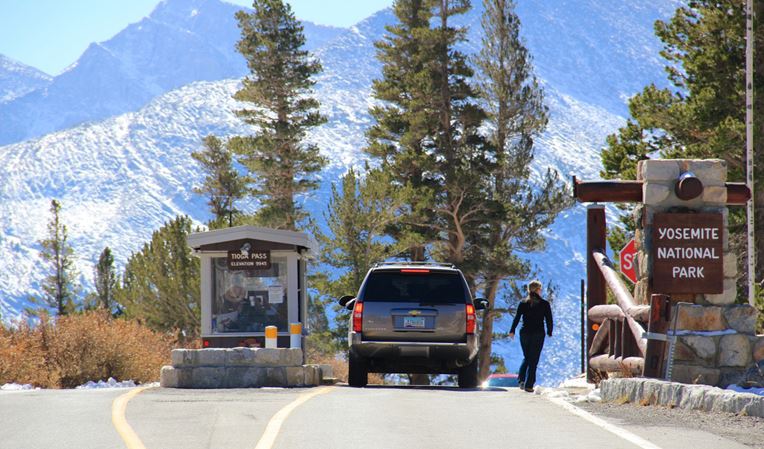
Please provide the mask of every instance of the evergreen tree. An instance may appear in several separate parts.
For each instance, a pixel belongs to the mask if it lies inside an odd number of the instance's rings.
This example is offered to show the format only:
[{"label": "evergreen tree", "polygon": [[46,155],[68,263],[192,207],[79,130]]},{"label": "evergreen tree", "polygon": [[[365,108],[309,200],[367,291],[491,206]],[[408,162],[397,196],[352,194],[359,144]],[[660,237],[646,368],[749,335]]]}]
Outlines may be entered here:
[{"label": "evergreen tree", "polygon": [[228,226],[233,226],[234,216],[239,213],[235,206],[235,202],[244,196],[244,181],[232,164],[232,153],[225,143],[213,135],[209,135],[203,139],[204,150],[192,153],[192,157],[200,163],[206,175],[203,185],[193,190],[198,193],[207,195],[209,199],[208,204],[214,217],[210,225],[212,229]]},{"label": "evergreen tree", "polygon": [[324,123],[326,119],[318,112],[319,102],[311,96],[314,78],[321,70],[321,64],[304,49],[305,40],[302,25],[295,17],[289,5],[280,0],[254,0],[252,14],[241,11],[236,15],[242,35],[236,47],[246,60],[251,74],[244,79],[242,88],[234,95],[235,99],[248,104],[247,108],[235,112],[244,122],[257,128],[256,135],[235,137],[230,142],[240,162],[248,169],[251,192],[260,202],[261,206],[255,218],[258,224],[273,228],[295,230],[306,215],[296,201],[296,197],[316,188],[318,184],[314,176],[326,164],[316,145],[305,142],[307,131]]},{"label": "evergreen tree", "polygon": [[[745,2],[733,0],[694,0],[677,9],[670,22],[656,21],[656,33],[665,46],[661,54],[667,61],[666,70],[672,88],[662,89],[651,84],[629,101],[630,119],[617,133],[608,137],[607,146],[602,152],[603,178],[635,179],[636,162],[659,155],[666,158],[720,158],[727,161],[730,181],[744,181],[745,159]],[[764,27],[757,21],[755,25],[755,65],[754,138],[757,143],[761,138],[764,121],[764,62]],[[741,241],[745,211],[741,208],[733,208],[730,215],[731,230]],[[764,234],[764,196],[756,194],[756,235]],[[764,167],[759,163],[756,173],[756,192],[764,185]],[[610,244],[619,248],[630,235],[618,232]],[[764,278],[764,258],[757,257],[756,279]],[[757,254],[764,254],[764,239],[758,238],[756,244]],[[755,158],[762,161],[764,147],[757,144]],[[754,2],[756,13],[764,14],[764,2]],[[626,217],[627,233],[633,232],[633,223]],[[741,244],[738,251],[741,255],[745,252]]]},{"label": "evergreen tree", "polygon": [[542,249],[545,242],[541,231],[552,223],[559,212],[571,204],[570,195],[555,171],[548,170],[540,186],[530,184],[530,165],[534,156],[534,139],[546,128],[548,111],[543,102],[543,92],[533,73],[532,60],[519,35],[520,23],[513,0],[484,0],[482,23],[484,34],[481,51],[475,60],[478,71],[478,87],[485,106],[491,131],[489,139],[496,151],[495,164],[491,172],[492,181],[489,188],[492,201],[490,212],[485,215],[486,225],[482,230],[480,277],[484,284],[484,297],[490,302],[482,317],[480,340],[480,377],[487,377],[492,362],[496,357],[491,355],[491,348],[494,337],[493,322],[509,308],[496,307],[496,296],[503,281],[527,278],[531,271],[528,262],[517,256],[518,251],[526,253]]},{"label": "evergreen tree", "polygon": [[74,252],[68,241],[68,230],[61,220],[61,205],[57,200],[53,199],[50,206],[51,218],[47,226],[48,232],[48,237],[40,242],[42,249],[40,255],[42,259],[50,269],[50,274],[44,278],[42,285],[43,297],[33,298],[34,303],[43,306],[53,308],[59,316],[67,315],[74,312],[76,308],[76,299],[81,288],[76,283],[77,272],[74,267]]},{"label": "evergreen tree", "polygon": [[94,283],[96,291],[87,298],[89,308],[98,308],[106,310],[112,313],[116,313],[118,308],[114,296],[118,285],[118,279],[114,265],[114,258],[110,248],[106,246],[100,255],[97,263],[94,268]]},{"label": "evergreen tree", "polygon": [[469,82],[473,74],[465,55],[456,48],[465,41],[466,29],[449,25],[449,19],[470,10],[470,1],[399,0],[392,6],[399,23],[387,28],[389,34],[377,44],[378,57],[383,64],[383,79],[374,83],[374,96],[385,103],[370,110],[377,123],[368,132],[368,153],[381,159],[397,185],[410,185],[415,193],[409,201],[412,214],[405,222],[410,232],[418,234],[421,244],[431,244],[434,256],[444,261],[459,264],[472,284],[475,276],[475,252],[468,234],[471,229],[479,226],[485,209],[487,178],[493,155],[491,149],[479,132],[485,117],[484,111],[479,107],[475,93]]},{"label": "evergreen tree", "polygon": [[[385,238],[386,229],[395,224],[405,216],[408,210],[406,203],[412,192],[408,189],[392,188],[389,173],[379,170],[371,170],[367,169],[366,179],[360,179],[353,168],[341,178],[340,186],[332,184],[332,195],[325,214],[326,221],[330,234],[315,231],[321,247],[321,262],[340,272],[340,276],[334,277],[324,274],[316,277],[312,282],[321,294],[324,302],[335,302],[335,312],[341,311],[336,301],[340,296],[357,294],[364,277],[373,264],[396,255],[409,246],[409,242],[405,239],[394,241]],[[337,320],[333,334],[337,341],[344,342],[347,337],[347,314],[336,314]]]},{"label": "evergreen tree", "polygon": [[126,317],[137,319],[156,330],[163,331],[177,331],[186,338],[196,337],[200,331],[200,264],[198,258],[194,257],[187,243],[187,237],[192,229],[192,220],[185,216],[180,216],[168,222],[152,234],[151,242],[145,243],[141,251],[131,255],[127,263],[122,279],[122,284],[115,294],[116,299],[124,308]]}]

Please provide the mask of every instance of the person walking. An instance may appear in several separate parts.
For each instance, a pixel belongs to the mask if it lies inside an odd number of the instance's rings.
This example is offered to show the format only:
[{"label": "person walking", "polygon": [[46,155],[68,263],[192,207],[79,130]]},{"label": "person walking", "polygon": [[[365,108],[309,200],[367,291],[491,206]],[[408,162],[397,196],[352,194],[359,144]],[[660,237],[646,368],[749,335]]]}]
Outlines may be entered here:
[{"label": "person walking", "polygon": [[520,341],[524,357],[518,375],[519,387],[528,392],[533,392],[536,379],[537,366],[539,361],[545,338],[544,321],[546,322],[546,335],[553,337],[553,321],[550,304],[540,296],[542,285],[539,281],[535,280],[528,284],[528,295],[519,305],[513,321],[509,335],[510,339],[514,339],[516,328],[522,316],[523,323],[520,333]]}]

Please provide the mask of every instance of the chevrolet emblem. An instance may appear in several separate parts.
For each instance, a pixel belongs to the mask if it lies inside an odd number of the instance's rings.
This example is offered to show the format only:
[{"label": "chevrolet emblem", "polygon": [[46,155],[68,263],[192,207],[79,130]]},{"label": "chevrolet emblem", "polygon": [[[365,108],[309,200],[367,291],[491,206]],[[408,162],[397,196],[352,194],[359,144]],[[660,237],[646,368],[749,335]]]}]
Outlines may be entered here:
[{"label": "chevrolet emblem", "polygon": [[422,312],[418,310],[412,310],[407,313],[412,316],[416,316],[421,315]]}]

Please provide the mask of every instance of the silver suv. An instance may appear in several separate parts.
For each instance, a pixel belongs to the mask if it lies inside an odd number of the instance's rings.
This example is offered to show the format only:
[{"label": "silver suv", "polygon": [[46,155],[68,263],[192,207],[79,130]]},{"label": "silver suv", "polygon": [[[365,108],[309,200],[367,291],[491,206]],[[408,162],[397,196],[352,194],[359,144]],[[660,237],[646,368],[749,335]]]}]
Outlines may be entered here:
[{"label": "silver suv", "polygon": [[459,387],[477,388],[477,358],[478,345],[476,333],[477,321],[476,310],[483,310],[488,303],[483,299],[473,300],[462,272],[450,264],[400,262],[378,264],[368,271],[357,296],[343,296],[339,301],[340,305],[352,311],[350,321],[348,362],[349,366],[348,384],[359,388],[368,384],[368,372],[399,373],[457,374]]}]

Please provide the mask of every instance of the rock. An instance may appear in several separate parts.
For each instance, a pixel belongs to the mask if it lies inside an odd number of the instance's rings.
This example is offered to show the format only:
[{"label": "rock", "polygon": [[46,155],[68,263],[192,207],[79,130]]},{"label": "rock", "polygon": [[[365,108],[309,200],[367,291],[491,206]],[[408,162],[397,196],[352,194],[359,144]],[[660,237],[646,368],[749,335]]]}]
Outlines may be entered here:
[{"label": "rock", "polygon": [[280,366],[282,362],[281,358],[283,349],[262,348],[258,348],[256,351],[256,365],[261,366]]},{"label": "rock", "polygon": [[753,343],[753,357],[755,362],[759,363],[764,362],[764,335],[758,335]]},{"label": "rock", "polygon": [[696,357],[707,362],[712,362],[715,358],[717,351],[717,345],[715,340],[713,337],[703,336],[682,336],[678,340],[688,346]]},{"label": "rock", "polygon": [[706,186],[703,191],[702,196],[703,202],[707,204],[724,205],[727,203],[727,188],[723,186]]},{"label": "rock", "polygon": [[675,363],[672,372],[672,381],[690,384],[718,385],[721,375],[721,371],[718,369],[707,368],[688,364]]},{"label": "rock", "polygon": [[723,272],[725,278],[736,278],[738,273],[737,258],[735,253],[731,252],[726,252],[723,257]]},{"label": "rock", "polygon": [[177,367],[193,366],[197,364],[197,358],[198,350],[180,349],[173,349],[171,352],[171,356],[172,366]]},{"label": "rock", "polygon": [[635,261],[635,271],[637,275],[637,279],[647,279],[649,275],[648,257],[645,252],[639,251],[634,259]]},{"label": "rock", "polygon": [[265,384],[266,376],[266,368],[247,366],[236,366],[234,367],[227,367],[226,370],[224,386],[226,388],[245,388],[260,387]]},{"label": "rock", "polygon": [[225,362],[226,366],[254,366],[256,363],[256,348],[237,347],[227,350],[226,355],[226,360]]},{"label": "rock", "polygon": [[[704,160],[692,160],[688,166],[689,171],[691,171],[703,182],[704,186],[724,187],[727,179],[727,170],[726,161],[719,159],[708,159]],[[724,202],[726,204],[726,198]]]},{"label": "rock", "polygon": [[178,371],[172,366],[162,366],[160,373],[160,386],[164,388],[178,388]]},{"label": "rock", "polygon": [[655,181],[674,181],[680,176],[680,164],[678,160],[662,159],[655,159],[653,160],[647,160],[642,162],[641,167],[640,176],[642,180],[650,182]]},{"label": "rock", "polygon": [[719,361],[719,366],[730,367],[746,367],[751,363],[752,355],[751,347],[749,338],[745,335],[741,334],[733,334],[731,335],[726,335],[721,338],[719,346],[720,350]]},{"label": "rock", "polygon": [[753,335],[755,332],[756,321],[758,316],[758,311],[753,307],[747,304],[745,305],[735,305],[723,308],[723,315],[727,322],[729,328],[733,329],[741,333],[749,334]]},{"label": "rock", "polygon": [[281,364],[284,366],[301,366],[303,363],[303,353],[301,349],[297,348],[286,348],[280,350],[282,351]]},{"label": "rock", "polygon": [[666,185],[647,182],[643,186],[643,201],[645,205],[651,206],[663,204],[669,198],[672,193],[670,188]]},{"label": "rock", "polygon": [[286,367],[266,367],[266,376],[264,386],[273,387],[282,387],[287,386],[287,382]]},{"label": "rock", "polygon": [[209,367],[204,366],[192,368],[192,377],[191,382],[194,388],[206,389],[219,388],[223,388],[226,372],[226,368],[222,367]]},{"label": "rock", "polygon": [[225,366],[227,350],[222,348],[207,348],[205,349],[197,350],[196,357],[197,358],[195,366],[220,367]]},{"label": "rock", "polygon": [[726,327],[722,317],[722,309],[719,307],[709,306],[691,305],[683,306],[679,310],[679,315],[677,321],[677,330],[711,331],[724,330]]},{"label": "rock", "polygon": [[723,293],[719,294],[705,294],[705,299],[710,303],[716,305],[729,305],[734,303],[736,299],[737,293],[737,288],[736,283],[734,279],[724,279]]}]

